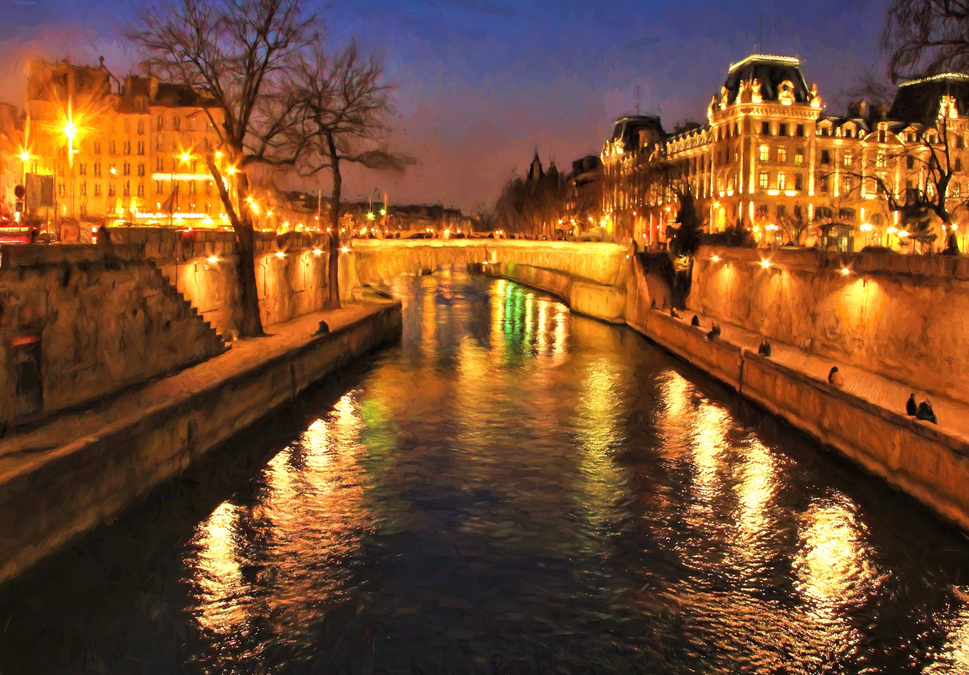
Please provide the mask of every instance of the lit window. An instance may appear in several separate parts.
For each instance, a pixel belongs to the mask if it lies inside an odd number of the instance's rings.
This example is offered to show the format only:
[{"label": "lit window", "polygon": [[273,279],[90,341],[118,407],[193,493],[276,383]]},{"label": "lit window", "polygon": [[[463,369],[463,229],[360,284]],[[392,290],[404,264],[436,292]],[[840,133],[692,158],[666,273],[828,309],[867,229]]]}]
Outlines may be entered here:
[{"label": "lit window", "polygon": [[845,152],[843,156],[843,162],[844,166],[850,166],[852,162],[852,156],[851,152]]},{"label": "lit window", "polygon": [[782,164],[786,162],[786,157],[787,153],[786,148],[781,147],[777,149],[777,163]]},{"label": "lit window", "polygon": [[782,190],[786,189],[786,176],[784,172],[778,172],[777,177],[777,189]]},{"label": "lit window", "polygon": [[794,166],[802,166],[804,159],[804,154],[802,149],[798,149],[795,153],[794,160]]},{"label": "lit window", "polygon": [[886,156],[884,151],[878,151],[876,159],[876,167],[882,168],[886,166]]},{"label": "lit window", "polygon": [[765,171],[759,172],[759,187],[763,190],[768,189],[769,185],[769,173]]},{"label": "lit window", "polygon": [[766,144],[759,147],[759,157],[760,161],[765,162],[769,160],[769,148]]}]

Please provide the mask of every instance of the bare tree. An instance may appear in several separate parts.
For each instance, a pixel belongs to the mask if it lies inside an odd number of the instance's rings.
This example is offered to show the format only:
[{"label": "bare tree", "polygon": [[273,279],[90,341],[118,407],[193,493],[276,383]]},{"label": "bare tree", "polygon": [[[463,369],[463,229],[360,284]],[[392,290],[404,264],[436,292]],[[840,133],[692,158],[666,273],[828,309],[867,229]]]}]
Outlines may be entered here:
[{"label": "bare tree", "polygon": [[889,66],[892,80],[919,78],[949,70],[965,73],[969,68],[969,3],[965,0],[894,0],[889,8],[881,46],[889,58]]},{"label": "bare tree", "polygon": [[814,222],[804,215],[804,209],[798,204],[792,212],[786,211],[778,216],[777,221],[778,226],[787,238],[789,245],[800,246],[804,244],[808,234],[814,226]]},{"label": "bare tree", "polygon": [[375,55],[361,56],[355,42],[351,42],[346,48],[330,55],[318,47],[297,69],[295,87],[301,124],[301,133],[304,137],[307,151],[300,162],[300,172],[304,175],[313,175],[325,169],[329,170],[332,180],[328,256],[328,308],[340,308],[339,288],[340,213],[343,185],[342,162],[356,163],[372,169],[402,172],[412,160],[383,150],[359,148],[360,142],[373,138],[385,129],[383,119],[390,110],[387,98],[390,86],[382,81],[383,70]]},{"label": "bare tree", "polygon": [[[204,109],[217,133],[225,159],[217,162],[214,147],[203,154],[236,237],[235,247],[242,298],[240,333],[245,336],[262,335],[255,274],[253,216],[244,206],[250,189],[247,168],[257,164],[293,165],[303,149],[291,133],[296,106],[286,82],[297,55],[316,39],[318,20],[314,13],[305,11],[300,0],[156,0],[147,4],[136,22],[129,27],[129,36],[146,51],[145,70],[193,88],[210,99],[212,106]],[[237,172],[235,203],[222,174],[230,169]],[[211,109],[221,110],[222,119],[216,119]]]}]

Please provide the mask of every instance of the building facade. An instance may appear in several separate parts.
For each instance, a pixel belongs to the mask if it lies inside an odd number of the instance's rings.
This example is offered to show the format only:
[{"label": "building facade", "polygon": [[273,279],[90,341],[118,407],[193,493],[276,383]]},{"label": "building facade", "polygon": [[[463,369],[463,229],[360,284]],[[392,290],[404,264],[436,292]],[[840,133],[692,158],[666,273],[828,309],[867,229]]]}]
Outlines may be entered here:
[{"label": "building facade", "polygon": [[119,82],[102,64],[98,67],[39,62],[30,69],[19,151],[23,175],[48,176],[53,179],[53,196],[28,193],[24,209],[28,220],[80,222],[105,220],[145,224],[220,225],[227,225],[219,196],[205,164],[204,153],[217,151],[218,136],[212,124],[222,122],[222,111],[202,93],[187,86],[159,82],[157,78],[130,76]]},{"label": "building facade", "polygon": [[[969,75],[947,74],[901,85],[890,109],[856,104],[843,116],[828,115],[816,86],[805,81],[798,58],[755,54],[730,67],[725,83],[709,104],[706,123],[664,138],[661,144],[647,138],[636,142],[607,140],[600,157],[614,185],[604,196],[601,215],[623,225],[619,231],[652,246],[667,240],[679,207],[675,188],[654,178],[657,163],[664,163],[677,178],[676,184],[693,194],[706,231],[713,233],[736,227],[748,230],[758,242],[810,244],[817,240],[844,249],[872,246],[905,247],[909,233],[903,223],[905,196],[915,189],[931,198],[941,182],[939,161],[946,165],[947,206],[954,216],[949,224],[936,220],[937,241],[945,242],[949,226],[957,230],[966,197],[965,154],[969,108]],[[628,117],[617,121],[617,130],[628,125]]]}]

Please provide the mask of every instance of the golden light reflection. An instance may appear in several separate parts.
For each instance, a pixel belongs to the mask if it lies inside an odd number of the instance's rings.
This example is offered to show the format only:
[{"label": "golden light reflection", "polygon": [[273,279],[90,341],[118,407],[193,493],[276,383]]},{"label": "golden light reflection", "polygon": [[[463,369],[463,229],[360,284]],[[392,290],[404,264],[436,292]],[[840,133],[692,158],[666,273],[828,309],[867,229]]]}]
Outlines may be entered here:
[{"label": "golden light reflection", "polygon": [[492,363],[498,365],[503,362],[506,348],[504,330],[504,321],[506,306],[506,295],[509,283],[502,278],[494,284],[490,299],[491,311],[490,350]]},{"label": "golden light reflection", "polygon": [[749,438],[742,451],[743,462],[741,479],[737,485],[738,503],[739,507],[737,521],[739,532],[738,542],[741,555],[750,561],[759,557],[757,553],[759,546],[772,533],[772,520],[770,509],[777,488],[777,471],[774,458],[769,449],[755,438]]},{"label": "golden light reflection", "polygon": [[946,634],[946,643],[938,652],[934,661],[923,670],[923,675],[939,675],[951,673],[969,673],[969,587],[953,587],[954,594],[960,599],[958,610],[948,623]]},{"label": "golden light reflection", "polygon": [[549,302],[543,298],[537,299],[538,315],[538,319],[536,343],[536,348],[537,352],[540,357],[547,356],[548,342],[548,312]]},{"label": "golden light reflection", "polygon": [[690,436],[688,426],[688,420],[693,408],[692,398],[693,386],[677,372],[669,369],[660,380],[660,404],[657,409],[657,425],[661,431],[664,439],[661,450],[664,456],[669,460],[674,460],[684,456],[690,447]]},{"label": "golden light reflection", "polygon": [[694,462],[696,469],[697,497],[712,498],[717,492],[717,471],[723,462],[722,454],[728,449],[726,434],[731,425],[729,414],[722,408],[705,401],[699,407],[694,417],[692,446]]},{"label": "golden light reflection", "polygon": [[[421,314],[421,352],[427,360],[435,360],[438,348],[438,342],[436,338],[437,324],[437,306],[434,288],[422,283],[424,293]],[[436,286],[435,281],[427,282]]]},{"label": "golden light reflection", "polygon": [[794,563],[798,590],[819,609],[829,610],[855,602],[863,602],[875,577],[875,572],[864,542],[864,537],[855,518],[853,505],[844,497],[814,503],[805,514],[802,532],[803,544],[796,555]]},{"label": "golden light reflection", "polygon": [[578,467],[582,477],[582,485],[590,520],[593,526],[601,526],[612,515],[613,507],[626,493],[625,475],[613,460],[613,448],[619,446],[623,440],[619,425],[619,412],[617,390],[620,384],[620,374],[617,364],[605,358],[600,358],[587,364],[582,380],[575,419],[580,443],[581,454]]},{"label": "golden light reflection", "polygon": [[223,502],[200,524],[193,544],[198,547],[196,580],[200,590],[197,619],[203,628],[223,636],[230,635],[244,630],[249,618],[248,597],[248,587],[241,573],[241,561],[237,548],[237,529],[239,521],[239,508],[228,502]]}]

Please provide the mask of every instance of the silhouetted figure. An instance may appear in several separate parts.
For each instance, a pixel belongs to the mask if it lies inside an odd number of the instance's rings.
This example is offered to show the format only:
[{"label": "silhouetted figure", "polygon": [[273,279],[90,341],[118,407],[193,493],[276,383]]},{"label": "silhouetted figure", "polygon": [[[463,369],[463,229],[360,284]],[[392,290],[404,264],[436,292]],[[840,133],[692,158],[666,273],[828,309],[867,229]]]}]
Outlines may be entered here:
[{"label": "silhouetted figure", "polygon": [[674,307],[670,307],[670,316],[674,318],[680,318]]},{"label": "silhouetted figure", "polygon": [[759,346],[758,349],[758,354],[766,357],[770,357],[772,353],[772,349],[770,344],[765,338]]},{"label": "silhouetted figure", "polygon": [[917,412],[917,405],[915,400],[914,393],[911,393],[909,398],[906,403],[906,411],[907,415],[912,416],[916,416]]},{"label": "silhouetted figure", "polygon": [[329,327],[325,320],[321,320],[319,323],[318,329],[314,335],[325,335],[330,333]]},{"label": "silhouetted figure", "polygon": [[837,366],[833,366],[829,372],[828,377],[828,383],[836,387],[841,388],[843,385],[843,376],[840,372]]},{"label": "silhouetted figure", "polygon": [[711,330],[707,334],[707,339],[711,341],[716,339],[720,337],[721,330],[718,324],[714,324]]},{"label": "silhouetted figure", "polygon": [[108,231],[105,223],[102,223],[97,231],[97,244],[103,246],[110,245],[110,234]]},{"label": "silhouetted figure", "polygon": [[930,403],[928,400],[924,400],[919,403],[916,414],[916,418],[920,420],[930,421],[934,424],[937,424],[937,419]]},{"label": "silhouetted figure", "polygon": [[697,315],[693,315],[691,322],[691,326],[698,327],[700,326],[700,321]]}]

